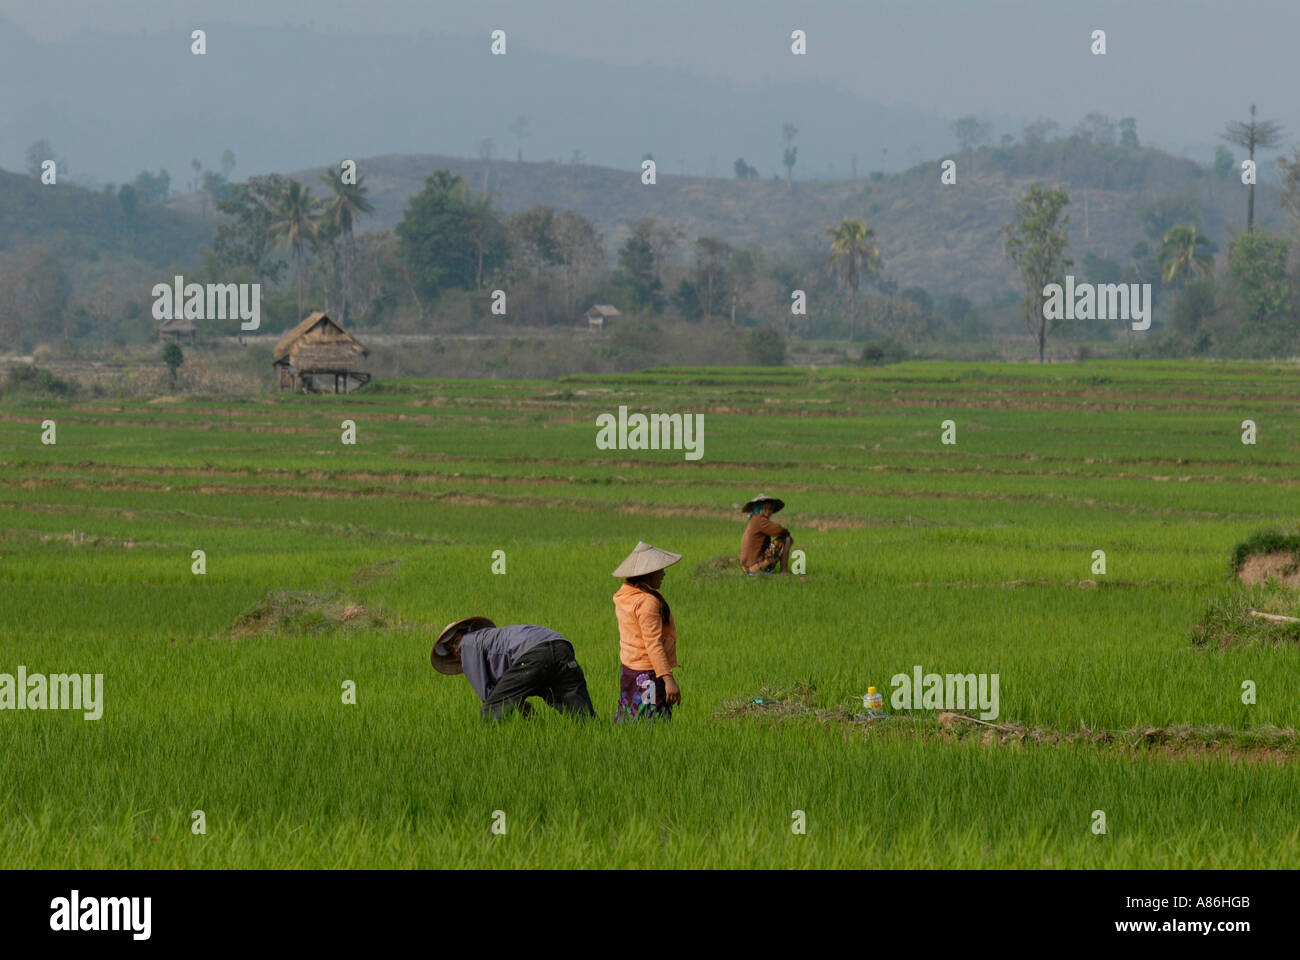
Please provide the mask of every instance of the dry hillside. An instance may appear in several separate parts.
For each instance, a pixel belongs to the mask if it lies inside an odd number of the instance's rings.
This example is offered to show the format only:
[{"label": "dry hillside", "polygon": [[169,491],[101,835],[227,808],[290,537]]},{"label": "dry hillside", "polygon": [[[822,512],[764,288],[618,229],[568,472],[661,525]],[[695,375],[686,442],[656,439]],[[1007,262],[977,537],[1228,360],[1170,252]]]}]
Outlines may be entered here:
[{"label": "dry hillside", "polygon": [[[1014,218],[1014,206],[1032,184],[1064,187],[1070,196],[1070,254],[1078,265],[1089,252],[1126,265],[1133,245],[1145,238],[1138,213],[1143,206],[1167,198],[1181,198],[1198,211],[1197,220],[1221,251],[1244,222],[1245,190],[1234,177],[1220,178],[1201,165],[1151,149],[1131,150],[1058,141],[1034,146],[982,150],[973,157],[958,157],[958,184],[940,185],[939,160],[901,173],[849,181],[747,181],[680,176],[660,170],[655,186],[642,186],[638,169],[626,171],[581,165],[474,160],[440,156],[384,156],[358,161],[377,211],[363,222],[364,229],[390,229],[400,220],[407,200],[433,171],[444,168],[464,178],[475,190],[492,190],[498,208],[508,214],[539,204],[576,210],[597,224],[612,256],[635,220],[654,216],[678,225],[689,238],[712,234],[738,247],[758,243],[772,253],[825,250],[825,231],[844,216],[862,216],[876,231],[887,275],[903,287],[918,285],[940,292],[958,292],[979,301],[1016,284],[1005,258],[999,229]],[[1257,218],[1265,227],[1281,223],[1277,190],[1261,184],[1256,195]],[[320,169],[293,174],[314,183]]]}]

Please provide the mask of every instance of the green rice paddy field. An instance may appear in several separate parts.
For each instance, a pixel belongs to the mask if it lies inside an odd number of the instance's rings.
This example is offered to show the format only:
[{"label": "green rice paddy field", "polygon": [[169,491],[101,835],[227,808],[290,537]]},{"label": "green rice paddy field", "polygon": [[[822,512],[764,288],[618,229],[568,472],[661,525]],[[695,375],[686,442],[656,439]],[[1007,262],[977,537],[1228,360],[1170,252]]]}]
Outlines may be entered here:
[{"label": "green rice paddy field", "polygon": [[[355,396],[5,402],[0,418],[0,673],[103,673],[104,715],[94,722],[73,711],[0,711],[0,867],[1300,867],[1300,650],[1294,641],[1198,647],[1190,636],[1210,605],[1241,593],[1228,574],[1232,547],[1256,531],[1293,525],[1300,486],[1300,368],[1288,364],[1131,362],[1065,365],[911,364],[870,369],[683,369],[552,382],[392,381]],[[548,711],[487,726],[468,682],[432,671],[428,648],[442,624],[468,614],[554,627],[573,641],[601,717],[583,726]],[[640,538],[686,555],[663,584],[678,621],[682,704],[670,725],[614,726],[619,666],[611,571]],[[925,672],[998,674],[1001,705],[993,728],[923,710],[862,722],[862,693],[920,665]],[[743,523],[736,506],[760,490],[782,497],[807,574],[749,579],[732,564]],[[624,404],[632,411],[705,414],[705,452],[597,450],[595,418]],[[356,421],[356,445],[340,443],[342,420]],[[57,443],[41,444],[42,420],[56,421]],[[941,421],[955,421],[957,444],[941,444]],[[1241,443],[1244,419],[1257,423],[1258,443]],[[206,574],[192,573],[192,551],[205,551]],[[1106,574],[1093,574],[1093,551],[1105,550]]]}]

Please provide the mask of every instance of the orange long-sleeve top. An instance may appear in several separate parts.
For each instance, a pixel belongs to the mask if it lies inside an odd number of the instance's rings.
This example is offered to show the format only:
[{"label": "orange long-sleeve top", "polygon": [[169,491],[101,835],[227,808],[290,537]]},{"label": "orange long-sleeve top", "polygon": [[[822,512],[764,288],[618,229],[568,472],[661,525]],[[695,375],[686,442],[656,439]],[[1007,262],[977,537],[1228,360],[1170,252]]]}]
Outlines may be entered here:
[{"label": "orange long-sleeve top", "polygon": [[785,536],[789,533],[787,529],[761,514],[756,514],[750,517],[743,535],[740,557],[742,565],[747,569],[761,558],[771,539]]},{"label": "orange long-sleeve top", "polygon": [[653,669],[657,676],[665,676],[677,666],[675,621],[665,624],[662,619],[659,599],[626,582],[613,596],[620,634],[620,657],[623,664],[632,669]]}]

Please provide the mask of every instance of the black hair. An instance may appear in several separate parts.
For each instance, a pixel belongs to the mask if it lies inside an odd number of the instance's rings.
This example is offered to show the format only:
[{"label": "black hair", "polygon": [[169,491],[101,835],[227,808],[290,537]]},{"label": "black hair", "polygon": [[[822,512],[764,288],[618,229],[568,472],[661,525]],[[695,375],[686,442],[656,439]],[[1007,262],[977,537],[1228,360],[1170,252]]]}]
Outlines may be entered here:
[{"label": "black hair", "polygon": [[654,572],[650,574],[626,578],[626,582],[640,590],[653,596],[659,601],[662,621],[666,625],[671,624],[671,609],[665,598],[656,590],[645,583]]}]

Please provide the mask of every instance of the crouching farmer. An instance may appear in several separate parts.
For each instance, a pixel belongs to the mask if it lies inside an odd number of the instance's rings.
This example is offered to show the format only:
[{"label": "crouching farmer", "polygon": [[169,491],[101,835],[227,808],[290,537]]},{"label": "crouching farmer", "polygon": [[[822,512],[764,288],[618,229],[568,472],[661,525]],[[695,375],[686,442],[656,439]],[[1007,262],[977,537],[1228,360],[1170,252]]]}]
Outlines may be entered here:
[{"label": "crouching farmer", "polygon": [[546,627],[534,625],[514,625],[499,627],[485,617],[471,617],[450,624],[442,631],[431,652],[431,664],[442,674],[463,674],[483,702],[482,715],[484,719],[501,719],[516,708],[526,716],[530,711],[525,699],[538,695],[551,707],[567,715],[579,718],[596,716],[582,669],[576,660],[573,647],[567,639]]},{"label": "crouching farmer", "polygon": [[742,512],[748,516],[748,522],[742,537],[740,556],[741,567],[750,575],[766,572],[773,573],[780,571],[790,573],[790,560],[793,543],[791,532],[771,519],[773,514],[784,508],[784,502],[778,498],[760,494],[742,506]]}]

